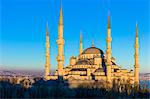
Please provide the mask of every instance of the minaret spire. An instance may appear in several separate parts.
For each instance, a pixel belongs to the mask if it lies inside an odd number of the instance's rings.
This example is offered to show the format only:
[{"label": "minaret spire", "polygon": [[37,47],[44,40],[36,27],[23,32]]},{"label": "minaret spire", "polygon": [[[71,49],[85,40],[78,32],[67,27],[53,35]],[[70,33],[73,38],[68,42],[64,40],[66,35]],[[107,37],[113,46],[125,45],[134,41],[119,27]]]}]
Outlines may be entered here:
[{"label": "minaret spire", "polygon": [[94,47],[94,39],[92,39],[92,47]]},{"label": "minaret spire", "polygon": [[107,81],[110,82],[111,82],[111,64],[112,66],[111,59],[111,53],[112,55],[111,44],[112,40],[111,36],[111,32],[110,19],[110,13],[108,16],[108,20],[107,33],[106,44],[107,42],[106,47],[107,47],[106,50],[106,62],[107,74],[106,72],[107,76]]},{"label": "minaret spire", "polygon": [[81,55],[83,51],[83,50],[82,37],[82,32],[80,30],[80,48],[79,51]]},{"label": "minaret spire", "polygon": [[63,24],[63,20],[62,7],[62,2],[61,0],[60,12],[59,20],[59,24]]},{"label": "minaret spire", "polygon": [[63,31],[63,19],[62,8],[62,4],[60,7],[60,13],[58,27],[58,37],[57,41],[58,47],[58,54],[57,58],[58,66],[58,75],[62,77],[63,75],[64,60],[64,44]]},{"label": "minaret spire", "polygon": [[138,23],[136,23],[136,37],[138,37]]},{"label": "minaret spire", "polygon": [[110,15],[108,15],[108,23],[107,28],[110,29],[111,28],[110,25]]},{"label": "minaret spire", "polygon": [[50,57],[49,53],[50,55],[49,50],[50,46],[49,42],[49,38],[48,27],[48,23],[47,21],[46,30],[46,57],[45,70],[45,77],[44,77],[47,81],[48,79],[48,78],[50,71]]},{"label": "minaret spire", "polygon": [[46,36],[49,36],[48,29],[48,21],[46,24]]},{"label": "minaret spire", "polygon": [[135,69],[134,74],[135,78],[135,82],[139,84],[139,45],[138,38],[139,40],[138,35],[138,26],[136,22],[136,32],[135,45],[135,55],[134,53],[135,63],[134,67]]}]

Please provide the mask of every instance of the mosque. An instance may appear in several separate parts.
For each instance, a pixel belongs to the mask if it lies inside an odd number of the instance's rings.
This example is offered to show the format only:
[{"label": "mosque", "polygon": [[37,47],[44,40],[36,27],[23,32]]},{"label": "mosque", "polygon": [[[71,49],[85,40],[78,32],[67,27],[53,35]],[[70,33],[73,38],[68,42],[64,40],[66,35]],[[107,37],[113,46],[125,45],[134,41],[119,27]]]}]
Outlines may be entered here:
[{"label": "mosque", "polygon": [[63,37],[63,18],[62,7],[60,7],[60,12],[58,26],[58,37],[57,41],[58,49],[57,63],[58,68],[53,75],[50,75],[50,55],[49,50],[50,46],[49,39],[48,25],[47,23],[46,32],[46,55],[45,72],[44,76],[45,80],[56,80],[60,77],[61,77],[65,80],[69,80],[74,81],[72,80],[81,81],[107,81],[111,83],[113,81],[118,79],[124,82],[130,81],[128,82],[132,83],[136,83],[135,82],[139,84],[139,62],[138,64],[139,58],[139,52],[138,33],[138,26],[136,25],[135,45],[134,48],[135,48],[135,52],[134,57],[135,61],[134,70],[129,70],[121,68],[117,63],[116,65],[116,61],[114,57],[112,57],[112,51],[111,46],[112,40],[111,33],[110,14],[108,17],[107,31],[106,44],[106,50],[105,52],[101,50],[101,49],[94,46],[94,43],[92,43],[92,46],[88,48],[84,49],[83,50],[82,38],[82,34],[80,35],[79,54],[79,55],[75,57],[73,55],[70,59],[70,62],[66,68],[64,65],[64,54],[65,56],[64,49],[64,43],[65,41]]}]

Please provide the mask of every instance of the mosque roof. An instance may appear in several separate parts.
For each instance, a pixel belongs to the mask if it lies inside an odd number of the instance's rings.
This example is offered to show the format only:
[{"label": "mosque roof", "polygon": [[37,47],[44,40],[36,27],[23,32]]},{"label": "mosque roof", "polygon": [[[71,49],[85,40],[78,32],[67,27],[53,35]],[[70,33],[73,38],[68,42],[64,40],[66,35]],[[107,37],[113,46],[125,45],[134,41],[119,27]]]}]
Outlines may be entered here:
[{"label": "mosque roof", "polygon": [[84,54],[103,54],[103,51],[100,49],[93,46],[91,47],[86,49],[81,53]]},{"label": "mosque roof", "polygon": [[89,60],[85,59],[82,60],[78,60],[76,64],[77,65],[92,65],[94,63]]}]

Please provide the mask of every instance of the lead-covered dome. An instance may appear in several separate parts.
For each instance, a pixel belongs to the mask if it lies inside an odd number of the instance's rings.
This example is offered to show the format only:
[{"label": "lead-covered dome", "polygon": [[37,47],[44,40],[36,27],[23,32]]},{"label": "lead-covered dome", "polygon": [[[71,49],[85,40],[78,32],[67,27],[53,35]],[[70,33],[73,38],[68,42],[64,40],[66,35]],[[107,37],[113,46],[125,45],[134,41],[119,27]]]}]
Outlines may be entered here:
[{"label": "lead-covered dome", "polygon": [[100,49],[95,47],[91,47],[86,49],[81,53],[84,54],[103,54],[103,51]]}]

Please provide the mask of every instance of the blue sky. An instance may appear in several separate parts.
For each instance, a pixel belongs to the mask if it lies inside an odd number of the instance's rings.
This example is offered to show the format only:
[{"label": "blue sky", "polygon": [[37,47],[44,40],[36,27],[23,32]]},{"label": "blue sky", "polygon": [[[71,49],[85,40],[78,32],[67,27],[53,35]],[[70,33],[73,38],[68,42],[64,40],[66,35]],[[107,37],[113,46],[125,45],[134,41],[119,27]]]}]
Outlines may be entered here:
[{"label": "blue sky", "polygon": [[[65,66],[69,65],[69,58],[72,56],[77,56],[79,53],[79,39],[80,31],[84,32],[83,33],[83,45],[84,49],[90,47],[94,38],[95,46],[101,49],[105,52],[106,44],[107,21],[108,11],[110,11],[111,18],[112,40],[112,55],[116,58],[117,64],[124,68],[133,69],[134,63],[134,49],[136,22],[138,22],[139,31],[140,47],[140,72],[149,72],[149,67],[150,63],[147,58],[150,58],[150,54],[149,52],[150,48],[149,44],[150,38],[150,32],[149,25],[150,21],[149,16],[150,18],[149,8],[150,4],[149,0],[62,0],[63,11],[64,25],[65,52]],[[0,66],[5,69],[10,69],[43,70],[45,62],[45,42],[46,20],[49,24],[50,44],[50,53],[51,69],[57,69],[57,63],[56,59],[57,53],[57,46],[56,42],[57,38],[57,33],[59,14],[60,4],[60,0],[1,0],[0,5],[0,53]]]}]

